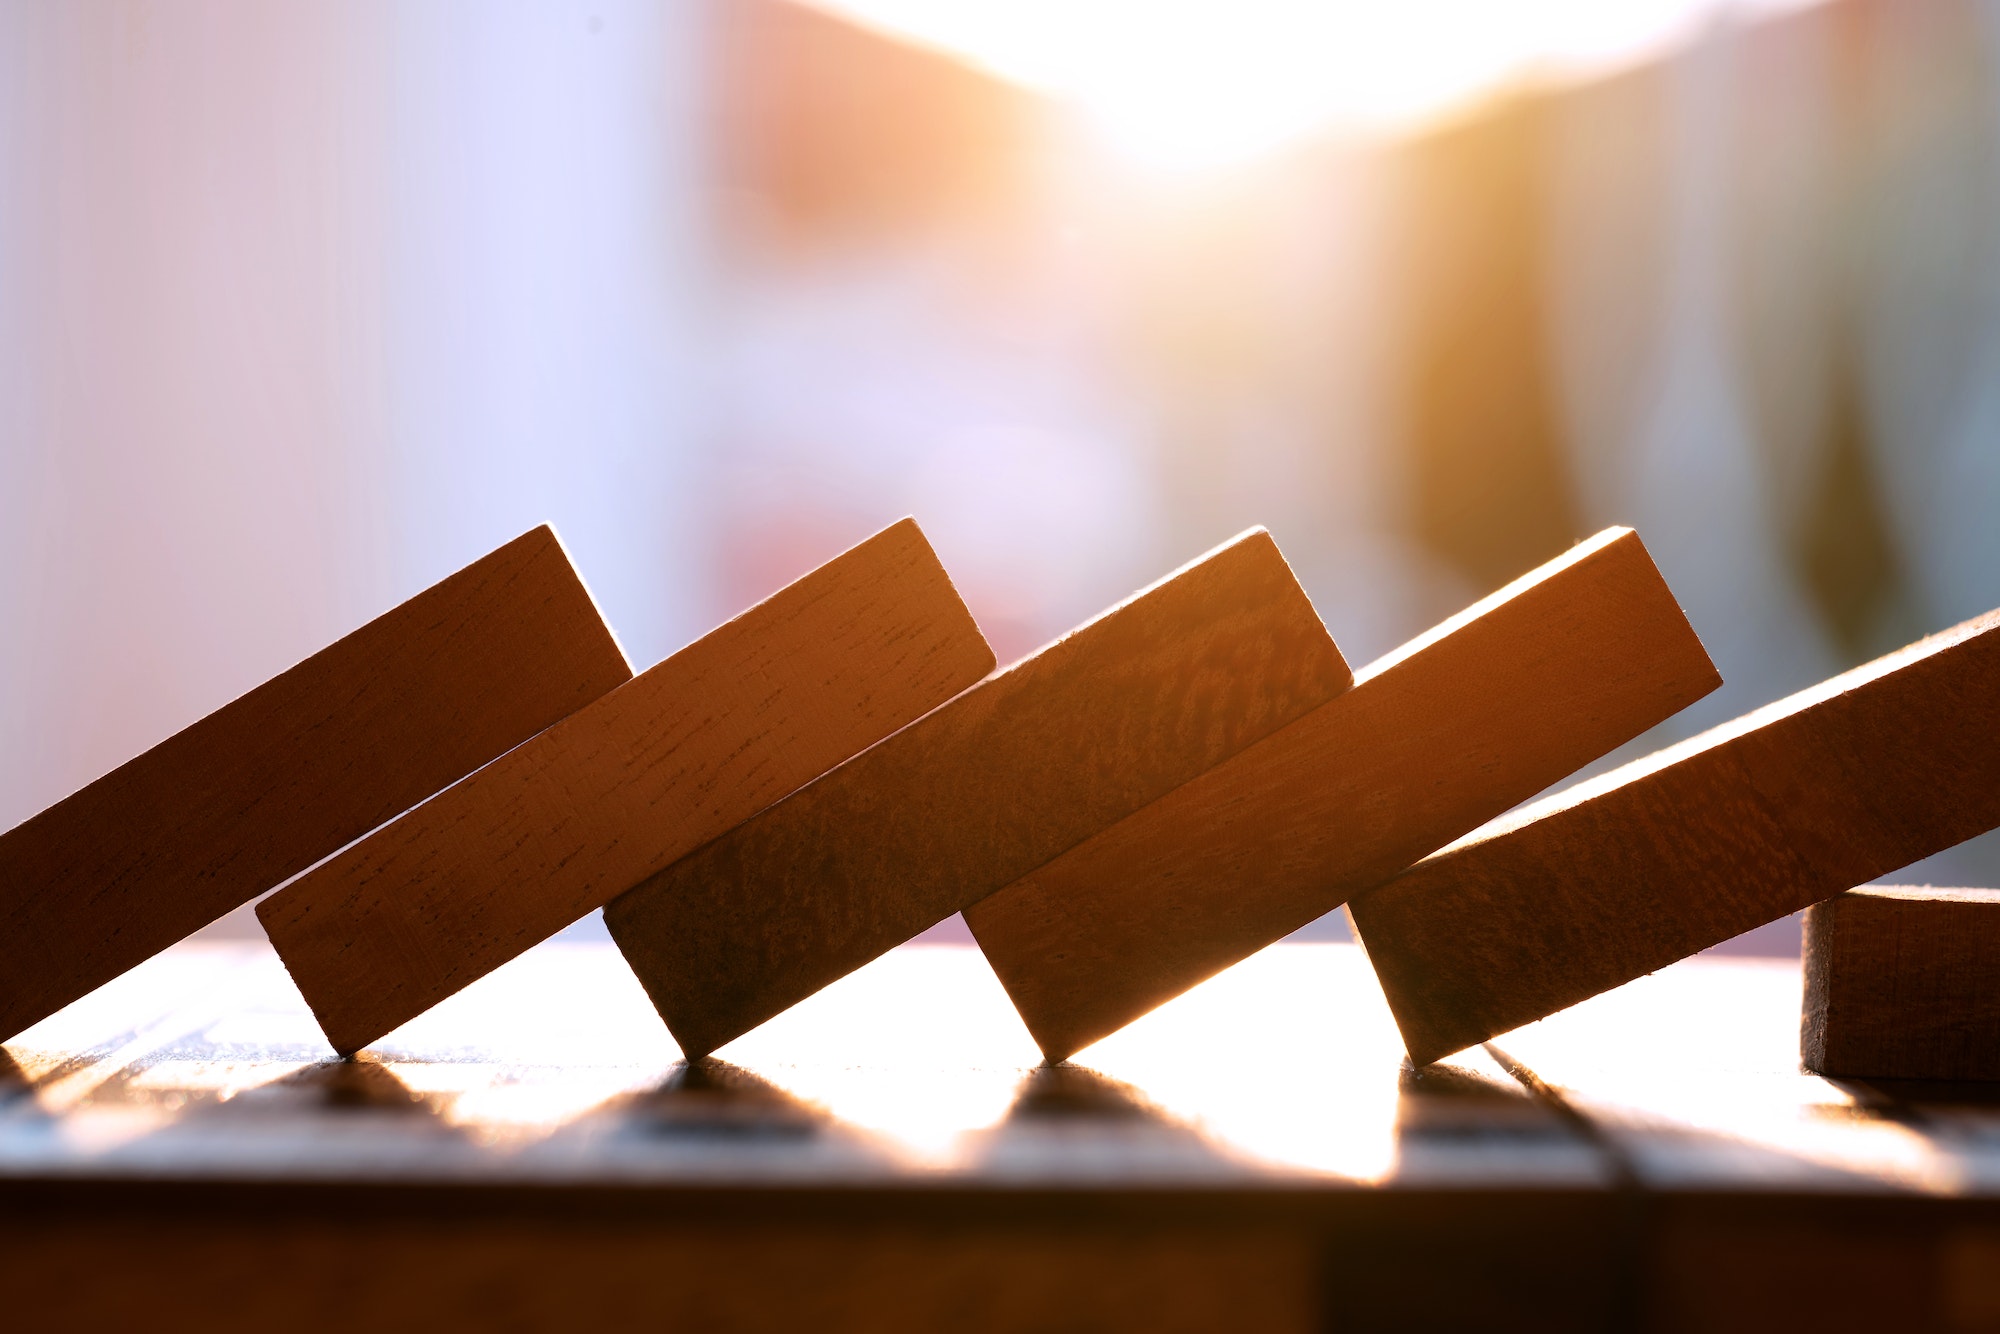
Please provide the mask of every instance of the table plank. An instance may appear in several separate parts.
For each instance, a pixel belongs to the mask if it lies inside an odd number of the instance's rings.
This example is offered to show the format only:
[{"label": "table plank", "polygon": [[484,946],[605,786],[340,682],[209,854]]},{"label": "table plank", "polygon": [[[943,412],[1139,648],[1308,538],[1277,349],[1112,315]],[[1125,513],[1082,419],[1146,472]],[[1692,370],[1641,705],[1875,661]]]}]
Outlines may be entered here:
[{"label": "table plank", "polygon": [[1984,1197],[2000,1192],[2000,1108],[1982,1106],[1991,1096],[1976,1086],[1872,1084],[1823,1078],[1801,1067],[1799,1047],[1800,966],[1791,960],[1691,959],[1511,1033],[1495,1046],[1536,1072],[1626,1154],[1646,1187],[1657,1190],[1798,1190],[1832,1193]]},{"label": "table plank", "polygon": [[[1360,952],[1350,945],[1277,946],[1193,990],[1062,1066],[1046,1066],[978,952],[967,946],[911,946],[891,952],[702,1063],[684,1063],[635,980],[606,944],[549,942],[528,952],[417,1019],[357,1060],[327,1060],[311,1013],[269,948],[247,943],[182,945],[6,1046],[12,1094],[0,1108],[0,1178],[236,1180],[544,1185],[874,1187],[944,1184],[979,1189],[1112,1187],[1598,1189],[1607,1179],[1600,1153],[1480,1053],[1413,1077]],[[1342,1016],[1303,1049],[1290,1026],[1245,1022],[1265,1014]]]},{"label": "table plank", "polygon": [[1800,968],[1796,960],[1687,960],[1510,1034],[1495,1046],[1527,1065],[1590,1124],[1632,1173],[1638,1190],[1642,1290],[1654,1328],[1750,1333],[1777,1328],[1959,1331],[1991,1327],[1977,1312],[2000,1311],[2000,1097],[1992,1086],[1829,1080],[1803,1070],[1799,1053]]},{"label": "table plank", "polygon": [[[255,1328],[316,1292],[345,1320],[426,1311],[436,1327],[476,1327],[496,1292],[528,1327],[559,1327],[565,1309],[637,1326],[700,1317],[721,1328],[810,1320],[827,1329],[932,1328],[956,1311],[1004,1311],[1018,1323],[1142,1319],[1166,1329],[1217,1290],[1257,1288],[1268,1327],[1462,1328],[1469,1312],[1487,1329],[1771,1328],[1773,1290],[1831,1330],[1882,1314],[1870,1282],[1902,1301],[1894,1327],[1943,1330],[1982,1301],[2000,1215],[1996,1108],[1958,1087],[1834,1084],[1798,1070],[1796,964],[1692,960],[1510,1036],[1505,1054],[1547,1092],[1533,1095],[1483,1048],[1413,1072],[1362,952],[1348,944],[1273,946],[1057,1066],[1045,1065],[977,951],[960,945],[898,948],[700,1063],[687,1065],[609,945],[553,942],[538,946],[422,1016],[360,1060],[326,1061],[310,1011],[261,943],[178,946],[7,1044],[0,1072],[0,1272],[19,1314],[131,1313],[110,1285],[50,1287],[47,1276],[114,1272],[154,1287],[225,1260],[233,1282],[181,1308],[211,1329]],[[648,1273],[712,1293],[663,1307],[649,1295]],[[603,1291],[564,1304],[579,1281]]]}]

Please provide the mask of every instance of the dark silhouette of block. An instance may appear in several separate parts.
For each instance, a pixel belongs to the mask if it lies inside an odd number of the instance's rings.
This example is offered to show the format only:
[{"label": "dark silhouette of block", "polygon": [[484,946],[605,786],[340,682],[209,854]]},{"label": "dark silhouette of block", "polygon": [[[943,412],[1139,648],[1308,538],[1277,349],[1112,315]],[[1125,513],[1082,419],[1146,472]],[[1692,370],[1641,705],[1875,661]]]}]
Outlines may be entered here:
[{"label": "dark silhouette of block", "polygon": [[1721,684],[1719,677],[1635,532],[1613,528],[1538,569],[1363,671],[1351,689],[969,909],[965,919],[1046,1056],[1058,1061],[1212,975],[1317,918],[1664,719]]},{"label": "dark silhouette of block", "polygon": [[1941,850],[2000,823],[2000,612],[1956,627],[1508,816],[1348,905],[1415,1062],[1427,1062],[1515,1028]]},{"label": "dark silhouette of block", "polygon": [[1855,889],[1809,908],[1805,916],[1805,984],[1800,1040],[1805,1067],[1828,1076],[1939,1081],[2000,1080],[2000,889],[1871,886]]},{"label": "dark silhouette of block", "polygon": [[1162,581],[861,754],[608,906],[605,922],[679,1044],[690,1057],[704,1055],[925,928],[984,897],[1349,687],[1351,674],[1269,536],[1256,529]]},{"label": "dark silhouette of block", "polygon": [[335,1049],[358,1050],[878,739],[980,680],[993,666],[993,656],[920,530],[906,519],[840,556],[325,863],[258,906],[259,918]]},{"label": "dark silhouette of block", "polygon": [[550,528],[542,527],[518,538],[166,740],[0,837],[0,1034],[13,1035],[298,872],[627,680],[631,670]]}]

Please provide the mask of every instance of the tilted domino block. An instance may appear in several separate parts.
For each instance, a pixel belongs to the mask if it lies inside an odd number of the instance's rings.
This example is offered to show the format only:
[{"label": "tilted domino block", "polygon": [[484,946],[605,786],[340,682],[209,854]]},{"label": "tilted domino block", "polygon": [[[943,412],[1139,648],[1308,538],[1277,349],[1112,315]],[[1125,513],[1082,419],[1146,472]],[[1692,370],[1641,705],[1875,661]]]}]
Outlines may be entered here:
[{"label": "tilted domino block", "polygon": [[1721,681],[1635,533],[1613,528],[1545,565],[1363,671],[1351,689],[964,912],[968,924],[1045,1055],[1057,1061],[1325,913],[1712,691]]},{"label": "tilted domino block", "polygon": [[518,538],[166,740],[0,837],[0,1035],[13,1035],[336,850],[630,678],[630,668],[551,530],[544,526]]},{"label": "tilted domino block", "polygon": [[1415,1062],[1424,1063],[1520,1026],[2000,825],[2000,612],[1954,628],[1511,815],[1350,902],[1349,910]]},{"label": "tilted domino block", "polygon": [[690,1057],[706,1054],[913,935],[1017,878],[1347,688],[1349,671],[1269,536],[1257,529],[1176,573],[873,747],[607,907],[605,921],[677,1041]]},{"label": "tilted domino block", "polygon": [[2000,890],[1926,887],[1862,887],[1815,905],[1805,913],[1805,975],[1801,1051],[1805,1068],[1829,1076],[1931,1080],[2000,1080]]},{"label": "tilted domino block", "polygon": [[921,532],[907,519],[864,542],[328,861],[259,905],[259,918],[334,1047],[345,1054],[368,1044],[871,743],[981,679],[994,657]]}]

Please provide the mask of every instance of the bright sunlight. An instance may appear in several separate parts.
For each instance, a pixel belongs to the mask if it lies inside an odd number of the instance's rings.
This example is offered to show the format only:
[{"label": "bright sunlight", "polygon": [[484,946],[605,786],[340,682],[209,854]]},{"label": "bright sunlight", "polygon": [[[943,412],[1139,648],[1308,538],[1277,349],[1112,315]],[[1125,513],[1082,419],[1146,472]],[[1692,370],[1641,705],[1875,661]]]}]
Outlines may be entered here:
[{"label": "bright sunlight", "polygon": [[823,7],[898,36],[934,47],[1079,109],[1110,148],[1135,161],[1165,171],[1199,171],[1244,163],[1323,134],[1388,132],[1419,125],[1510,86],[1545,77],[1586,75],[1643,59],[1704,23],[1802,5],[1806,0],[1434,0],[1364,3],[1355,0],[814,0]]}]

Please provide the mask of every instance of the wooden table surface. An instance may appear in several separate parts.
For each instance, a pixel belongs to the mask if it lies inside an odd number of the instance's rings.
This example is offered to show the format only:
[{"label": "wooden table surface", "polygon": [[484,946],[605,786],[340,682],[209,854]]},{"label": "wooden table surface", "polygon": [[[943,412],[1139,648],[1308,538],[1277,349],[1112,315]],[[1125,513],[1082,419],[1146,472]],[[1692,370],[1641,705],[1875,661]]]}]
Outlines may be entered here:
[{"label": "wooden table surface", "polygon": [[142,1320],[153,1326],[636,1328],[1375,1328],[2000,1329],[2000,1089],[1838,1084],[1800,1072],[1796,963],[1695,959],[1413,1074],[1365,960],[1352,945],[1277,945],[1059,1066],[1047,1068],[976,950],[948,945],[900,948],[694,1067],[685,1065],[629,972],[609,945],[553,943],[536,948],[351,1061],[335,1060],[275,956],[259,944],[178,947],[19,1037],[0,1056],[0,1272],[15,1312],[55,1327]]}]

